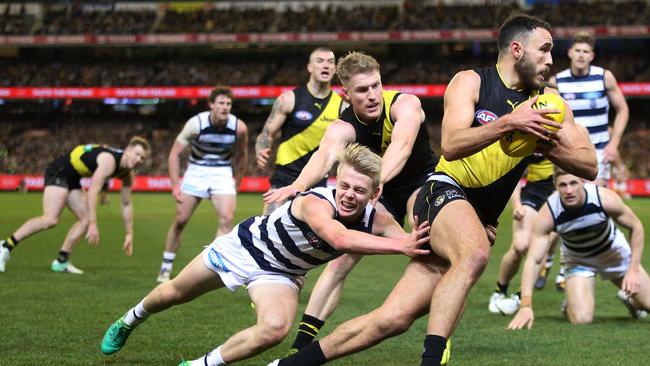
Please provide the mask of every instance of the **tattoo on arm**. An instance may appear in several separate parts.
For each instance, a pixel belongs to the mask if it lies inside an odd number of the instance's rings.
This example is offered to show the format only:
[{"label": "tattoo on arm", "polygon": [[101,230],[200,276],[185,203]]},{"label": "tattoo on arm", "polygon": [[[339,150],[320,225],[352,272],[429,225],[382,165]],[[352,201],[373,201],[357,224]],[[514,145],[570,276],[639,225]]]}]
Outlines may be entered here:
[{"label": "tattoo on arm", "polygon": [[273,105],[272,109],[266,121],[262,131],[256,140],[256,152],[262,149],[270,148],[271,144],[271,137],[269,125],[274,119],[277,113],[278,107],[280,103],[280,99],[278,99]]}]

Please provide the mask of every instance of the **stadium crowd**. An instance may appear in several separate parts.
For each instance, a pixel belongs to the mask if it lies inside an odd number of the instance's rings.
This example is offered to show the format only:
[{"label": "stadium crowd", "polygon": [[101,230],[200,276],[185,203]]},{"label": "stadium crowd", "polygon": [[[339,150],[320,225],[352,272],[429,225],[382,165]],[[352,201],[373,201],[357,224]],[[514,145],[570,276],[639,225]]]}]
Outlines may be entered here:
[{"label": "stadium crowd", "polygon": [[[0,59],[0,86],[10,87],[29,86],[85,86],[89,87],[136,86],[200,86],[224,84],[229,85],[295,85],[305,80],[306,74],[303,56],[289,57],[275,56],[235,57],[218,55],[212,59],[194,60],[179,58],[166,58],[162,60],[94,61],[76,59],[51,62],[44,60],[40,62],[25,59],[20,61]],[[449,54],[444,57],[431,56],[414,58],[397,58],[387,55],[388,59],[382,60],[382,70],[383,82],[387,84],[418,84],[447,83],[455,73],[461,70],[487,64],[483,60],[490,51],[481,53],[478,57],[466,53]],[[595,64],[605,66],[615,74],[619,81],[641,81],[650,80],[650,65],[644,55],[629,50],[625,52],[598,54]],[[554,70],[561,70],[568,67],[568,59],[559,56],[555,58]]]},{"label": "stadium crowd", "polygon": [[[522,8],[515,2],[474,5],[430,5],[425,3],[405,1],[400,5],[367,6],[350,4],[346,6],[338,5],[319,6],[297,3],[293,6],[277,9],[272,6],[219,8],[209,2],[195,4],[195,8],[176,9],[162,3],[157,11],[146,7],[141,9],[117,8],[110,3],[97,4],[78,2],[46,4],[42,21],[25,21],[6,11],[0,16],[1,34],[45,34],[50,35],[73,34],[117,34],[172,33],[325,32],[356,31],[380,31],[442,29],[474,29],[497,28],[500,21],[515,9],[547,19],[553,19],[554,26],[633,25],[646,25],[650,10],[647,1],[628,1],[621,7],[618,1],[590,1],[536,2],[532,7]],[[608,16],[614,13],[618,16]]]},{"label": "stadium crowd", "polygon": [[[152,146],[152,158],[139,170],[139,174],[167,175],[167,159],[169,151],[185,119],[202,108],[198,104],[195,111],[185,109],[172,116],[163,117],[165,112],[147,116],[135,113],[110,113],[104,108],[99,108],[93,114],[87,109],[78,113],[17,114],[3,113],[0,126],[5,133],[0,134],[0,174],[42,174],[49,161],[49,157],[62,155],[76,145],[88,143],[103,143],[119,147],[126,143],[131,135],[138,134],[148,138]],[[632,122],[625,134],[621,147],[621,154],[630,174],[630,178],[644,178],[650,176],[650,162],[647,158],[647,154],[650,149],[650,122],[633,115]],[[236,103],[234,112],[246,122],[249,128],[249,156],[254,156],[255,139],[261,130],[269,108],[247,106],[243,103]],[[440,119],[434,116],[429,119],[429,131],[432,147],[440,153]],[[248,175],[257,176],[268,175],[271,170],[263,171],[258,168],[254,159],[249,159]],[[183,157],[181,161],[185,163],[188,160]],[[431,116],[437,112],[428,112]]]}]

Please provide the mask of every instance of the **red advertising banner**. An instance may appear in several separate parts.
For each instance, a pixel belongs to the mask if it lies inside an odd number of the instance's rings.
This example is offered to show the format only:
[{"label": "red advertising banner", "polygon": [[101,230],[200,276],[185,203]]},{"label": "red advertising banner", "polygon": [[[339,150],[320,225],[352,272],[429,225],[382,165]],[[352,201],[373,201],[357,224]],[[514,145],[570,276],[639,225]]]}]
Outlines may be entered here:
[{"label": "red advertising banner", "polygon": [[[0,87],[0,99],[100,99],[113,98],[118,100],[127,98],[148,99],[202,99],[208,96],[212,88],[208,87],[53,87]],[[233,86],[232,90],[236,98],[249,99],[275,98],[285,91],[291,90],[296,86]],[[384,85],[384,89],[393,89],[423,97],[442,97],[446,88],[446,84],[399,84],[395,85]],[[624,82],[619,84],[625,96],[650,96],[650,82]],[[341,92],[340,86],[335,86],[334,90]]]},{"label": "red advertising banner", "polygon": [[[0,175],[0,191],[9,191],[25,189],[29,191],[42,191],[44,188],[44,176],[20,175]],[[171,192],[172,189],[170,179],[166,176],[137,176],[131,190],[137,192]],[[244,177],[239,188],[239,192],[265,192],[270,188],[269,177]],[[117,179],[109,179],[109,191],[118,191],[122,188],[121,180]],[[81,183],[82,187],[88,188],[90,184],[90,178],[82,178]]]},{"label": "red advertising banner", "polygon": [[[85,34],[63,35],[10,35],[0,36],[0,45],[9,46],[21,46],[26,47],[37,46],[88,45],[123,45],[146,46],[157,45],[161,46],[180,45],[223,44],[241,43],[248,44],[268,44],[342,42],[383,43],[390,42],[435,42],[455,40],[460,41],[491,41],[496,39],[498,33],[497,29],[458,29],[456,30],[429,30],[358,32],[290,33],[210,33],[148,34]],[[650,33],[650,26],[641,25],[639,26],[607,26],[563,27],[553,28],[553,35],[557,38],[569,38],[579,31],[587,31],[601,38],[647,38]]]},{"label": "red advertising banner", "polygon": [[[19,190],[21,186],[30,191],[42,191],[44,187],[44,180],[43,176],[24,175],[0,175],[0,191],[10,191]],[[136,192],[170,192],[172,188],[168,176],[137,176],[133,186],[132,190]],[[239,188],[239,192],[265,192],[270,188],[269,177],[244,177]],[[631,179],[627,181],[628,192],[633,196],[646,197],[650,197],[650,179]],[[109,183],[109,191],[120,191],[122,182],[118,179],[111,179]],[[87,188],[90,183],[90,178],[83,178],[81,182],[83,187]],[[335,184],[335,180],[331,177],[327,184]],[[610,182],[611,188],[614,182]]]}]

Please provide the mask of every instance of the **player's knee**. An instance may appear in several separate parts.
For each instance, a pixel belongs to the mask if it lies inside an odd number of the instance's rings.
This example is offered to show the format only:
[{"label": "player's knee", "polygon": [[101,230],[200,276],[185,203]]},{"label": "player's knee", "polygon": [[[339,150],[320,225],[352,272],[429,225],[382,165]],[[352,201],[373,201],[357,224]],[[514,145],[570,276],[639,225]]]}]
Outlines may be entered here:
[{"label": "player's knee", "polygon": [[261,345],[268,346],[273,346],[280,343],[287,335],[291,329],[291,325],[290,321],[276,317],[267,317],[258,323],[258,340]]},{"label": "player's knee", "polygon": [[485,269],[488,263],[489,257],[489,247],[485,249],[481,247],[475,250],[467,255],[465,259],[461,261],[461,268],[463,268],[465,272],[473,278],[478,279]]},{"label": "player's knee", "polygon": [[326,270],[334,275],[338,278],[345,278],[354,267],[357,261],[353,258],[346,255],[338,258],[335,260],[328,263]]},{"label": "player's knee", "polygon": [[54,216],[43,216],[42,222],[44,230],[45,229],[50,229],[54,227],[58,224],[59,218]]},{"label": "player's knee", "polygon": [[377,320],[376,324],[378,332],[385,337],[395,336],[406,332],[411,326],[416,319],[412,314],[402,312],[388,311],[383,311],[379,310],[376,316]]},{"label": "player's knee", "polygon": [[177,213],[176,217],[173,224],[174,226],[177,230],[183,230],[187,224],[189,220],[190,216],[189,214],[179,213]]},{"label": "player's knee", "polygon": [[160,284],[156,289],[158,296],[162,303],[169,305],[176,305],[185,302],[186,295],[181,289],[176,287],[173,280]]},{"label": "player's knee", "polygon": [[526,254],[528,250],[528,241],[520,240],[515,242],[513,246],[512,251],[517,258],[518,259],[519,259],[523,258]]},{"label": "player's knee", "polygon": [[583,313],[573,313],[575,314],[569,313],[568,317],[570,322],[574,325],[580,325],[589,324],[593,322],[593,314],[585,312],[581,312]]},{"label": "player's knee", "polygon": [[234,212],[222,212],[219,217],[220,221],[220,225],[225,226],[231,226],[234,218]]}]

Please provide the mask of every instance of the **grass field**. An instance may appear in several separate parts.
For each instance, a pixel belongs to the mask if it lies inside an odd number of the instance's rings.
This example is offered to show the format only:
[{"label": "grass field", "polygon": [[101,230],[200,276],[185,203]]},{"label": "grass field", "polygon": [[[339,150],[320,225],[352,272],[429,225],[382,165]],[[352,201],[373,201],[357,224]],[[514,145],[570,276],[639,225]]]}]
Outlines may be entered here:
[{"label": "grass field", "polygon": [[[214,348],[235,332],[252,324],[255,318],[244,290],[233,293],[223,290],[208,294],[190,303],[153,316],[133,333],[126,347],[114,356],[106,357],[99,352],[99,343],[107,326],[137,302],[154,287],[166,233],[174,212],[173,202],[169,194],[136,194],[134,198],[135,214],[135,244],[133,257],[127,257],[120,252],[124,231],[116,195],[111,195],[111,205],[100,207],[98,212],[101,240],[99,247],[91,247],[83,243],[73,252],[72,261],[87,273],[80,276],[51,273],[49,267],[72,220],[67,211],[57,227],[26,240],[13,252],[6,273],[0,273],[0,365],[176,365],[181,358],[195,358]],[[595,323],[587,326],[571,326],[558,311],[562,296],[550,287],[535,294],[536,323],[532,331],[507,332],[505,328],[510,318],[487,313],[487,302],[496,281],[499,260],[510,241],[510,209],[504,213],[489,267],[470,295],[466,312],[453,338],[452,365],[646,365],[650,363],[650,319],[635,322],[616,298],[613,285],[598,280]],[[407,259],[395,256],[365,258],[349,279],[339,308],[325,326],[322,333],[327,334],[340,322],[377,307],[384,299],[403,270]],[[334,365],[419,365],[422,341],[426,331],[426,319],[421,319],[406,333],[360,354],[333,362]],[[202,203],[187,228],[176,262],[175,274],[212,239],[216,228],[215,216],[209,204]],[[26,219],[41,212],[41,193],[0,193],[0,235],[7,236]],[[239,195],[237,221],[260,212],[262,205],[260,195]],[[285,353],[295,334],[294,330],[283,344],[240,365],[264,365]],[[634,199],[630,204],[649,230],[650,226],[650,200]],[[300,312],[304,308],[312,286],[320,270],[311,273],[305,290],[302,294]],[[646,249],[643,262],[646,268],[650,267],[650,250]],[[518,287],[518,277],[511,287]]]}]

